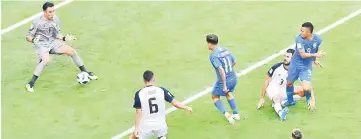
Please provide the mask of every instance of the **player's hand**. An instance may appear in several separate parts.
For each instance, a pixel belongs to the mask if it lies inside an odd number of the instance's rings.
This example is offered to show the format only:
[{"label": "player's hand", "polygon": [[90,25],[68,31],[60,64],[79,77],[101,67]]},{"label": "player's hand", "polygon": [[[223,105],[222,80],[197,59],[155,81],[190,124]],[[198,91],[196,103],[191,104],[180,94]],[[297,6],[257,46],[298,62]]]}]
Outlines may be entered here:
[{"label": "player's hand", "polygon": [[311,112],[312,111],[316,109],[315,103],[315,99],[313,98],[312,97],[308,103],[308,108]]},{"label": "player's hand", "polygon": [[322,66],[320,62],[318,61],[314,61],[314,64],[321,68],[322,68]]},{"label": "player's hand", "polygon": [[228,93],[229,91],[227,88],[227,86],[223,86],[223,91],[224,93]]},{"label": "player's hand", "polygon": [[187,111],[191,114],[193,111],[194,110],[190,107],[187,107]]},{"label": "player's hand", "polygon": [[40,39],[40,35],[38,35],[34,37],[32,41],[35,45],[37,45]]},{"label": "player's hand", "polygon": [[319,52],[315,53],[315,57],[320,58],[321,58],[326,55],[326,52],[323,52],[321,49]]},{"label": "player's hand", "polygon": [[138,136],[138,132],[136,130],[135,133],[134,131],[132,135],[131,133],[131,137],[130,135],[129,139],[138,139],[139,137]]},{"label": "player's hand", "polygon": [[66,35],[65,37],[65,41],[77,40],[75,36],[71,35]]},{"label": "player's hand", "polygon": [[257,109],[261,109],[259,108],[263,107],[265,100],[264,102],[264,98],[261,98],[257,106]]}]

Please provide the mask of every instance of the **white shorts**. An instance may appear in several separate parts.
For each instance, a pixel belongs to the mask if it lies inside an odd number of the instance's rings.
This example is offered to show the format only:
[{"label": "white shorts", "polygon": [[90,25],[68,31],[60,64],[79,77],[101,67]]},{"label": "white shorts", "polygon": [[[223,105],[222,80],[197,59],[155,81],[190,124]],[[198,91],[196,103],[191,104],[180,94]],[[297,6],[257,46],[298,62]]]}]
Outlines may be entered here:
[{"label": "white shorts", "polygon": [[153,136],[158,138],[160,137],[164,137],[161,139],[165,139],[166,133],[167,135],[167,131],[168,129],[166,125],[165,127],[159,130],[149,130],[140,128],[139,135],[139,139],[148,139]]},{"label": "white shorts", "polygon": [[285,100],[287,99],[286,88],[281,87],[279,86],[275,86],[269,85],[266,90],[266,95],[267,95],[269,99],[273,101],[273,97],[277,95],[280,95],[281,101]]}]

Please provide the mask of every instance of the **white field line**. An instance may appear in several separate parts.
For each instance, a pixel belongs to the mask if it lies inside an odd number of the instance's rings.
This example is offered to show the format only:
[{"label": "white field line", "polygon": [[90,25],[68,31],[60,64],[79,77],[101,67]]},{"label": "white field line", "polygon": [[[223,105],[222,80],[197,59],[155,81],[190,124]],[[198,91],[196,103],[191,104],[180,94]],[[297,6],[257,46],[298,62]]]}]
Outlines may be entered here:
[{"label": "white field line", "polygon": [[[279,51],[280,52],[275,53],[268,57],[259,61],[256,63],[237,73],[238,78],[239,77],[244,75],[250,72],[251,71],[256,69],[269,62],[275,58],[281,55],[288,49],[294,47],[295,44],[292,44],[286,48]],[[350,14],[322,29],[315,33],[320,35],[334,28],[359,15],[360,13],[361,15],[361,9],[358,9],[358,10]],[[190,97],[183,101],[183,103],[187,104],[194,101],[212,91],[212,87],[209,87],[204,90]],[[126,136],[134,131],[134,126],[125,131],[111,138],[112,139],[120,139]],[[168,114],[176,110],[176,108],[174,107],[170,107],[172,108],[167,109],[166,114]]]},{"label": "white field line", "polygon": [[[23,20],[12,25],[4,29],[1,29],[1,35],[3,35],[23,25],[29,22],[30,22],[37,17],[42,15],[43,13],[44,12],[40,12],[36,14]],[[75,0],[66,0],[54,6],[55,9],[62,7],[74,1]],[[40,8],[40,5],[39,6]]]}]

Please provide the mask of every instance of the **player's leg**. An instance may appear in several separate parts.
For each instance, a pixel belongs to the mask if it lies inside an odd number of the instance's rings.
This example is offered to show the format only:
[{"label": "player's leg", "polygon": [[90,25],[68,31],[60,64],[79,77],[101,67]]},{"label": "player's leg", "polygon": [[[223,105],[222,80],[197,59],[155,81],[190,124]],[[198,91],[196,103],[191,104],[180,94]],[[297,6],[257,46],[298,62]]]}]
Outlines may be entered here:
[{"label": "player's leg", "polygon": [[223,103],[220,99],[220,96],[212,95],[212,99],[214,103],[214,104],[220,113],[221,112],[223,114],[227,113],[226,112],[225,108],[224,107]]},{"label": "player's leg", "polygon": [[36,67],[33,75],[32,78],[26,86],[27,91],[32,92],[34,92],[33,86],[34,87],[36,81],[42,72],[45,67],[50,61],[50,57],[49,52],[45,47],[41,46],[37,46],[36,54],[37,52],[39,62],[38,63]]},{"label": "player's leg", "polygon": [[282,100],[280,93],[280,90],[274,90],[278,92],[274,92],[274,94],[271,100],[272,100],[273,104],[274,104],[273,107],[275,111],[280,118],[281,121],[284,121],[286,118],[288,113],[288,109],[287,107],[283,108],[282,108],[281,104]]},{"label": "player's leg", "polygon": [[229,104],[233,112],[233,113],[232,117],[236,120],[240,120],[240,116],[237,106],[236,102],[232,93],[233,92],[228,92],[230,93],[227,93],[226,97]]},{"label": "player's leg", "polygon": [[300,73],[300,79],[302,82],[302,88],[304,92],[304,94],[306,98],[307,103],[308,103],[311,97],[311,89],[312,91],[311,87],[312,88],[311,84],[312,74],[312,70],[310,69],[305,70],[307,69],[303,70]]},{"label": "player's leg", "polygon": [[89,73],[89,78],[93,80],[98,78],[98,77],[94,75],[86,69],[84,64],[82,60],[78,54],[75,49],[70,46],[59,40],[56,40],[53,45],[54,45],[53,50],[52,48],[51,53],[60,54],[64,54],[70,56],[73,60],[75,64],[79,67],[80,71]]},{"label": "player's leg", "polygon": [[216,83],[214,86],[212,93],[212,99],[214,103],[214,104],[218,110],[222,113],[231,124],[234,124],[235,121],[234,120],[232,117],[232,115],[227,112],[224,107],[223,103],[220,99],[220,96],[224,96],[227,95],[223,92],[222,88],[222,84],[220,83]]},{"label": "player's leg", "polygon": [[297,80],[299,76],[298,76],[299,74],[297,68],[291,63],[289,67],[288,72],[286,88],[287,97],[287,101],[284,106],[284,107],[286,106],[295,105],[296,102],[295,102],[293,98],[294,90],[294,81],[296,81]]},{"label": "player's leg", "polygon": [[234,97],[232,93],[233,92],[234,92],[236,84],[237,84],[237,79],[235,78],[233,79],[232,79],[228,82],[227,83],[227,88],[228,88],[230,92],[226,94],[226,97],[229,104],[233,112],[233,118],[236,120],[240,120],[240,117],[236,102]]},{"label": "player's leg", "polygon": [[293,97],[295,101],[301,100],[305,95],[304,96],[304,91],[302,87],[300,86],[294,86],[294,96]]}]

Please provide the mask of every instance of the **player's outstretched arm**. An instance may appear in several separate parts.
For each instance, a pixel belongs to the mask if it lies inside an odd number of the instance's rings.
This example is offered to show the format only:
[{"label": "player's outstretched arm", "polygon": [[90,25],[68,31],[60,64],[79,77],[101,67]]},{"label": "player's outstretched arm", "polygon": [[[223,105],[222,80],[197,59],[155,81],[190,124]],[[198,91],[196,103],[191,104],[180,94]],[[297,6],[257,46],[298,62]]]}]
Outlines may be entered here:
[{"label": "player's outstretched arm", "polygon": [[173,99],[171,103],[173,106],[179,109],[182,109],[188,111],[190,113],[192,113],[192,108],[185,105],[178,101],[174,99]]},{"label": "player's outstretched arm", "polygon": [[264,103],[264,99],[266,92],[266,90],[271,80],[271,77],[268,75],[266,75],[266,76],[263,87],[262,87],[260,100],[257,106],[257,109],[261,109],[259,108],[263,107]]}]

